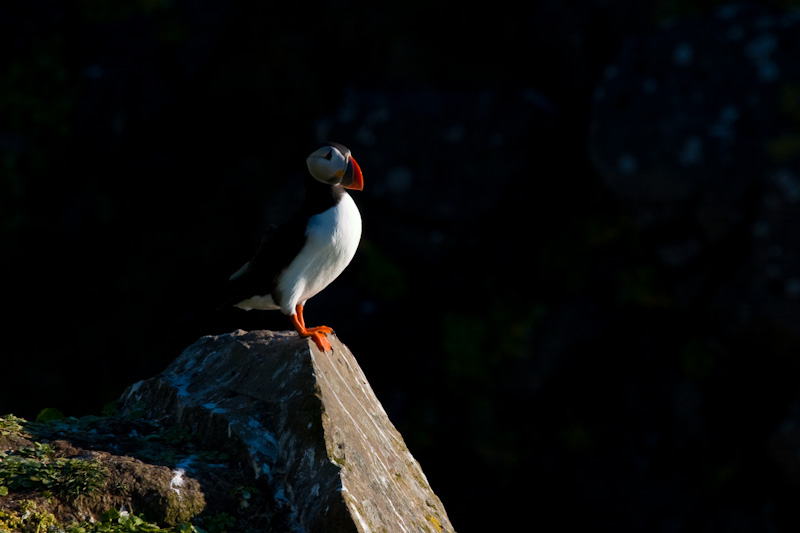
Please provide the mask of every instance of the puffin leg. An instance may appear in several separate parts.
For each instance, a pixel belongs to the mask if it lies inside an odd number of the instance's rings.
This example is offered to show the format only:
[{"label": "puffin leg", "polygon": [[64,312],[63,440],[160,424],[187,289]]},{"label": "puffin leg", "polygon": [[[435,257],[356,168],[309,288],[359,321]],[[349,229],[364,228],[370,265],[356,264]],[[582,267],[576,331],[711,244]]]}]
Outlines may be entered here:
[{"label": "puffin leg", "polygon": [[332,333],[333,329],[327,326],[318,326],[314,327],[306,328],[303,315],[304,305],[296,305],[296,312],[299,321],[302,326],[307,331],[311,332]]},{"label": "puffin leg", "polygon": [[321,351],[332,351],[332,346],[325,336],[325,332],[316,330],[317,328],[310,330],[305,327],[302,322],[302,314],[293,313],[290,316],[292,323],[298,333],[302,337],[310,337]]}]

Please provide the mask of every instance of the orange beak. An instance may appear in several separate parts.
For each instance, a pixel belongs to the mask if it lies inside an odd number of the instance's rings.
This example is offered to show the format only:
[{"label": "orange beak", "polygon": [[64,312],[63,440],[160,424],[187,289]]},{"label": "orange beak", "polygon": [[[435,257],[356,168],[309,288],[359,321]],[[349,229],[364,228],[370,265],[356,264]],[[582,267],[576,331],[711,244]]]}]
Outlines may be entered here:
[{"label": "orange beak", "polygon": [[363,191],[363,175],[359,165],[352,156],[349,159],[347,168],[341,184],[347,189]]}]

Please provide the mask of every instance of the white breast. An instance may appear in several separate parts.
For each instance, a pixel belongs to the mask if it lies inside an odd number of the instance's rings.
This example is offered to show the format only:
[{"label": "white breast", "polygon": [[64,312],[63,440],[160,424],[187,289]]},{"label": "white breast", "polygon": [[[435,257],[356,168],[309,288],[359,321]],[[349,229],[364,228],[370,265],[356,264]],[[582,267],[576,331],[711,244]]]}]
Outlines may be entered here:
[{"label": "white breast", "polygon": [[307,242],[299,254],[278,279],[277,288],[284,301],[281,309],[286,314],[294,313],[296,304],[301,304],[318,293],[339,276],[351,261],[356,252],[360,240],[362,229],[361,216],[353,200],[345,193],[338,204],[324,212],[311,218],[306,231]]}]

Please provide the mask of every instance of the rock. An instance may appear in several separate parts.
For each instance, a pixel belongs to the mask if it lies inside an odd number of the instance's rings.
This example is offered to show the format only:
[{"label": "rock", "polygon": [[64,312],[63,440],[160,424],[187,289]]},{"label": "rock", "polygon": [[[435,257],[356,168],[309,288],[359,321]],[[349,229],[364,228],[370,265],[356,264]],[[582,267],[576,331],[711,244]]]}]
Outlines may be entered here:
[{"label": "rock", "polygon": [[135,414],[165,425],[181,424],[214,449],[225,450],[257,479],[266,481],[274,499],[275,509],[270,526],[274,531],[453,531],[445,509],[376,397],[353,355],[338,339],[332,338],[333,352],[322,353],[311,343],[293,333],[239,330],[227,335],[202,337],[158,376],[131,386],[122,397],[122,413]]},{"label": "rock", "polygon": [[[109,470],[109,474],[115,487],[125,487],[117,491],[110,489],[94,497],[88,496],[83,498],[84,506],[91,502],[91,509],[129,509],[133,513],[151,517],[159,517],[161,523],[174,526],[188,522],[202,511],[206,505],[204,494],[198,481],[185,475],[184,470],[160,465],[148,464],[129,456],[121,456],[101,451],[85,451],[74,455],[96,462]],[[65,445],[66,441],[56,441],[52,446],[57,452]],[[95,519],[99,517],[100,513],[90,513]],[[75,515],[76,520],[82,518]]]},{"label": "rock", "polygon": [[24,510],[34,508],[40,522],[50,520],[50,525],[76,526],[88,523],[107,522],[114,517],[140,515],[171,527],[188,523],[207,507],[203,491],[210,490],[180,468],[150,463],[119,452],[120,447],[125,447],[123,436],[106,433],[110,427],[121,433],[126,425],[121,419],[98,419],[90,429],[84,423],[62,421],[52,424],[31,424],[10,415],[0,418],[0,515],[0,532],[10,527],[33,527]]}]

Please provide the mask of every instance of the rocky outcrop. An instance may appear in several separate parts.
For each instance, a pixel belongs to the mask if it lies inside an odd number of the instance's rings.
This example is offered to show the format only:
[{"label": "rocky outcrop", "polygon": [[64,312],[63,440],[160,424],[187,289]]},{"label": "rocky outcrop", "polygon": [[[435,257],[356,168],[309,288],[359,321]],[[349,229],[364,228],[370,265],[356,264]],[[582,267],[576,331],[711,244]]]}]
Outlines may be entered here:
[{"label": "rocky outcrop", "polygon": [[453,531],[441,500],[434,494],[424,474],[380,404],[353,355],[338,339],[332,338],[333,352],[321,353],[312,343],[291,333],[240,330],[226,335],[203,337],[190,347],[160,375],[132,386],[123,394],[123,415],[132,413],[163,425],[182,424],[212,448],[226,451],[235,463],[268,486],[274,501],[271,529],[277,531]]}]

